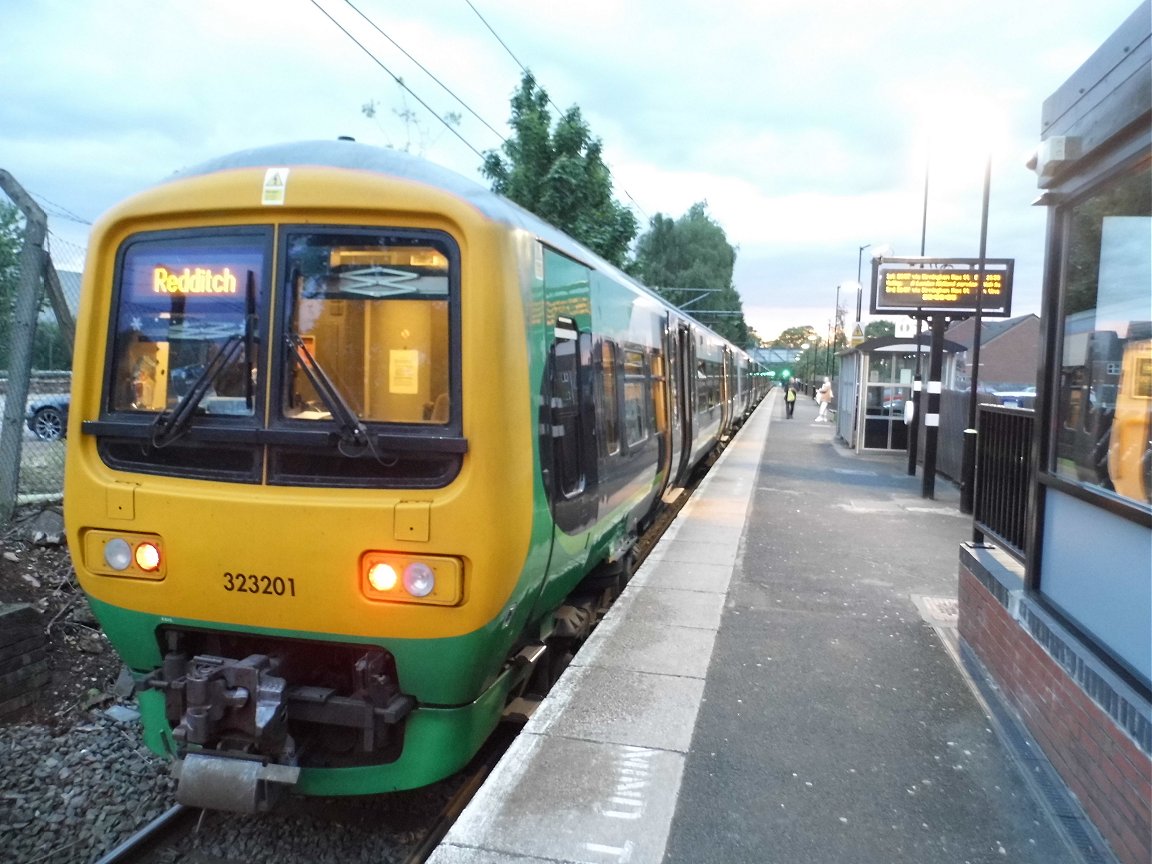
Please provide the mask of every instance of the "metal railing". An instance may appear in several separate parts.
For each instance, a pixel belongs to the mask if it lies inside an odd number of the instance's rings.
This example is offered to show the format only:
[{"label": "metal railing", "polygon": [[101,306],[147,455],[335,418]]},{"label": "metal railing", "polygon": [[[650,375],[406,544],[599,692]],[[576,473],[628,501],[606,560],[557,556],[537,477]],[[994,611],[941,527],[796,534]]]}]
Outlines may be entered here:
[{"label": "metal railing", "polygon": [[978,406],[977,419],[978,440],[975,472],[974,517],[974,532],[978,540],[986,537],[995,540],[1016,557],[1023,561],[1025,554],[1029,493],[1031,477],[1035,419],[1034,410],[983,404]]}]

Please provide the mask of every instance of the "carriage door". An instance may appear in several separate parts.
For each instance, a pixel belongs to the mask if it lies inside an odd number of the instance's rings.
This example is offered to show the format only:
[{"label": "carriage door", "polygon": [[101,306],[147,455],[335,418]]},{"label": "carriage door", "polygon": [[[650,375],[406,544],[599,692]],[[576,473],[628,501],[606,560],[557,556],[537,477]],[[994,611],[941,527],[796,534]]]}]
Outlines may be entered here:
[{"label": "carriage door", "polygon": [[674,485],[682,485],[686,478],[686,469],[692,453],[695,396],[697,384],[695,371],[694,348],[689,328],[680,323],[673,334],[673,353],[676,358],[677,368],[676,373],[677,383],[677,405],[681,420],[678,441],[679,454],[674,460]]},{"label": "carriage door", "polygon": [[726,345],[723,351],[721,385],[722,390],[721,395],[723,410],[721,430],[730,430],[732,425],[735,411],[734,401],[735,397],[735,387],[733,386],[734,364],[730,348]]},{"label": "carriage door", "polygon": [[580,341],[576,323],[573,319],[561,316],[557,321],[553,351],[551,390],[551,414],[554,486],[556,503],[577,496],[583,491],[585,484],[581,414],[581,400],[582,384],[581,361]]},{"label": "carriage door", "polygon": [[679,468],[683,446],[682,434],[683,416],[681,401],[682,383],[682,373],[675,326],[669,315],[664,324],[662,354],[664,359],[662,408],[664,414],[662,434],[662,452],[663,456],[661,468],[665,473],[665,488],[675,485]]},{"label": "carriage door", "polygon": [[550,476],[549,491],[555,524],[561,532],[572,536],[587,529],[596,517],[598,472],[592,366],[592,340],[589,332],[578,332],[576,320],[560,315],[555,324],[555,337],[551,351],[546,425],[551,441],[551,457],[547,461]]}]

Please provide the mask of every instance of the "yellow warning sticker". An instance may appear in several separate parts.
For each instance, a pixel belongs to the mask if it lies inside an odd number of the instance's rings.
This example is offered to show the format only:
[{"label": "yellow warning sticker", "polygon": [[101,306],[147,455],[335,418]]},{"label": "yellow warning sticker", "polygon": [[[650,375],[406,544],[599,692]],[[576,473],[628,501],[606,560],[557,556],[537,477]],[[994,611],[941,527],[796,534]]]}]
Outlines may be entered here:
[{"label": "yellow warning sticker", "polygon": [[282,206],[285,202],[285,192],[289,169],[284,167],[266,169],[262,193],[262,204],[266,206]]}]

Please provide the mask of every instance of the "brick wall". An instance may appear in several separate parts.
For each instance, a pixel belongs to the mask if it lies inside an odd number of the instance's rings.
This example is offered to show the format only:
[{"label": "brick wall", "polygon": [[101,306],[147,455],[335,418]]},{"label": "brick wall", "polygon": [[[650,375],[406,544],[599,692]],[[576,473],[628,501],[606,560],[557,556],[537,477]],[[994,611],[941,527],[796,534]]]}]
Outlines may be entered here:
[{"label": "brick wall", "polygon": [[51,674],[47,654],[47,641],[41,616],[33,607],[22,604],[0,604],[0,717],[12,716],[38,700],[40,688],[50,681]]},{"label": "brick wall", "polygon": [[1121,697],[1103,699],[1124,723],[1105,710],[1009,610],[1009,592],[993,580],[977,578],[978,569],[961,562],[959,584],[959,634],[978,657],[1105,840],[1123,864],[1148,864],[1152,859],[1152,762],[1148,749],[1149,730],[1147,704],[1133,705]]}]

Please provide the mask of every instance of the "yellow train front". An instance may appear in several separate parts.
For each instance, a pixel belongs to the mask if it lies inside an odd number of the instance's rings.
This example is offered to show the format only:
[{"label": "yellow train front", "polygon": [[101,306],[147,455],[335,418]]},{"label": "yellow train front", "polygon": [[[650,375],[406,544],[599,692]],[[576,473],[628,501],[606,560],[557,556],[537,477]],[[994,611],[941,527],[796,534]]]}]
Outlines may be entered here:
[{"label": "yellow train front", "polygon": [[572,600],[627,576],[632,542],[661,499],[754,403],[747,358],[543,223],[476,185],[405,155],[336,140],[246,151],[185,172],[104,214],[91,238],[78,326],[65,497],[66,524],[77,573],[103,628],[136,677],[148,745],[177,759],[178,797],[187,803],[237,810],[263,809],[283,788],[314,795],[373,793],[425,785],[466,764],[549,648],[560,653],[586,632],[596,605]]}]

